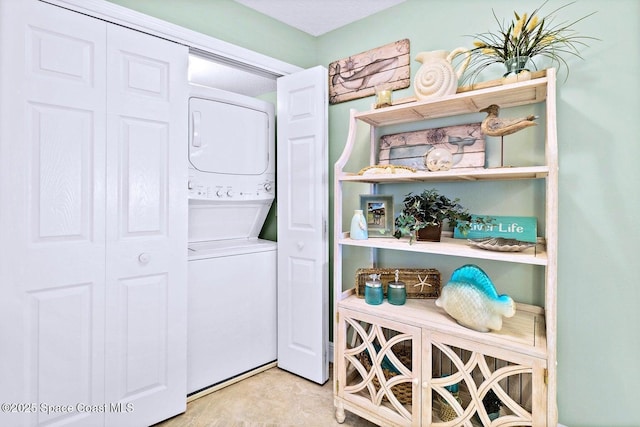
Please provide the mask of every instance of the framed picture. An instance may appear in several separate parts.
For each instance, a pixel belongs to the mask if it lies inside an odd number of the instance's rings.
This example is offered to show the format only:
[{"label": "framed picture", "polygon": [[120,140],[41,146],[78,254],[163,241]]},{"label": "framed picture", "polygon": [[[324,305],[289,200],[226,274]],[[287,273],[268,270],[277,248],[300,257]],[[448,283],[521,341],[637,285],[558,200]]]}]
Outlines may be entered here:
[{"label": "framed picture", "polygon": [[366,219],[369,238],[378,237],[393,237],[394,228],[393,195],[375,195],[367,194],[365,195],[360,195],[361,208]]}]

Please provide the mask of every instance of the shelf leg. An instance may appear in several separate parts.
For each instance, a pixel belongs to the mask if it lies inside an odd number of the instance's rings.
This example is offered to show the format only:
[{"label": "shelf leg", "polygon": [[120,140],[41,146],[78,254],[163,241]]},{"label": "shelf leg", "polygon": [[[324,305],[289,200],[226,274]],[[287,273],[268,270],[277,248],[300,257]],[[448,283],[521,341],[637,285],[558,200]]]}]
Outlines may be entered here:
[{"label": "shelf leg", "polygon": [[344,423],[346,416],[344,408],[344,405],[340,402],[336,401],[334,404],[336,410],[335,415],[336,421],[340,424]]}]

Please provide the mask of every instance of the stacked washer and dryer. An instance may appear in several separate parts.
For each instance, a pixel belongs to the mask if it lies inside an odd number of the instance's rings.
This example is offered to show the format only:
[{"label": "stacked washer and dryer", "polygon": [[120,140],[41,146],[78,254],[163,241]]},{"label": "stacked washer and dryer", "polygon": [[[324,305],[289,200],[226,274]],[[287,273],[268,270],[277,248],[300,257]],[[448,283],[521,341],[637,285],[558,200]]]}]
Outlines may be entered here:
[{"label": "stacked washer and dryer", "polygon": [[191,394],[277,360],[277,287],[276,283],[277,243],[257,238],[273,202],[275,189],[275,112],[272,104],[255,98],[192,84],[189,105],[189,181],[188,322],[187,387]]}]

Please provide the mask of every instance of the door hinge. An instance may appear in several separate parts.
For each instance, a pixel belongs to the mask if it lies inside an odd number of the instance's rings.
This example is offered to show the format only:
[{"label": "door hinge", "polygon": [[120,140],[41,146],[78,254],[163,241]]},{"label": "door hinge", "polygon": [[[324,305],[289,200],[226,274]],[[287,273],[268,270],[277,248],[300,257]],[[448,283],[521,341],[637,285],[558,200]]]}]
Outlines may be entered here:
[{"label": "door hinge", "polygon": [[336,312],[336,323],[339,323],[339,312]]},{"label": "door hinge", "polygon": [[548,369],[545,368],[544,371],[544,384],[547,385],[548,385]]},{"label": "door hinge", "polygon": [[339,390],[339,382],[337,379],[335,383],[336,385],[335,393],[338,394]]}]

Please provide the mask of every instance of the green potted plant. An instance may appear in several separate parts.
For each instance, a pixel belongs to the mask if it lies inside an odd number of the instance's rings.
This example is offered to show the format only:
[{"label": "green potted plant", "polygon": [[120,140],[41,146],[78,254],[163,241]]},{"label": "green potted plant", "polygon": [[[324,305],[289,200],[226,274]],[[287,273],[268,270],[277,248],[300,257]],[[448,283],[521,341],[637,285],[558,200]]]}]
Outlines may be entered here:
[{"label": "green potted plant", "polygon": [[483,405],[490,419],[493,420],[499,416],[499,412],[502,405],[502,402],[497,396],[493,390],[489,390],[483,399]]},{"label": "green potted plant", "polygon": [[459,204],[459,198],[451,199],[434,189],[428,189],[419,194],[408,193],[403,200],[400,214],[396,217],[394,237],[398,238],[409,236],[409,243],[413,243],[414,238],[420,241],[434,241],[439,242],[443,223],[447,222],[453,228],[457,227],[463,235],[467,234],[472,223],[489,224],[492,219],[484,217],[473,217],[464,207]]}]

